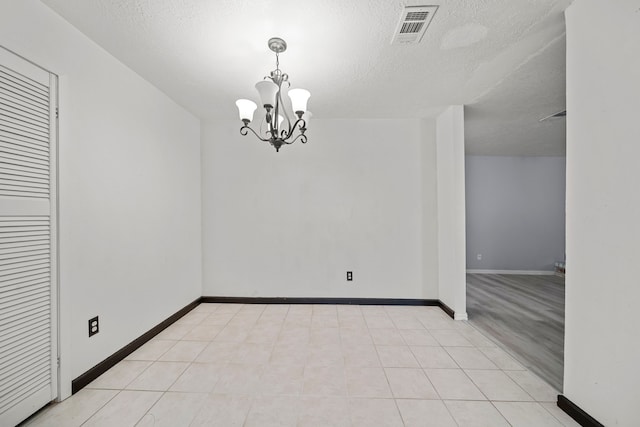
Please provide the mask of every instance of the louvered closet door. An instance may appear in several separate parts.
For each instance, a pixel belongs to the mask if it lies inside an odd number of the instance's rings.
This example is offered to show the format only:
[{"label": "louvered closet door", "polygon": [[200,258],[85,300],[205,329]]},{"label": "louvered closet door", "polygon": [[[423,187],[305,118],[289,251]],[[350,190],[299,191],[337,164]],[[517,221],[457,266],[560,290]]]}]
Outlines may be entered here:
[{"label": "louvered closet door", "polygon": [[55,103],[55,76],[0,47],[0,426],[12,426],[26,418],[57,396],[56,330],[57,318],[55,306],[56,297],[55,276],[55,144],[55,118],[52,114]]}]

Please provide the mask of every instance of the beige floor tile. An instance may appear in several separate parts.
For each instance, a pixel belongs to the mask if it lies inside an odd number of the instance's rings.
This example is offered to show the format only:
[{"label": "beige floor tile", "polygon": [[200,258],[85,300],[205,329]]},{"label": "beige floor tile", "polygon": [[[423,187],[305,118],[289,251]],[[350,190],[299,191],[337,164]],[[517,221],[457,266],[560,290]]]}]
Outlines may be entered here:
[{"label": "beige floor tile", "polygon": [[254,398],[246,420],[244,426],[247,427],[295,427],[297,424],[299,405],[298,397],[272,396],[262,396]]},{"label": "beige floor tile", "polygon": [[481,352],[478,349],[469,347],[445,347],[445,349],[460,367],[464,369],[498,369],[498,367],[488,358]]},{"label": "beige floor tile", "polygon": [[438,369],[442,368],[455,369],[459,368],[458,364],[454,361],[444,348],[440,347],[416,346],[411,346],[410,348],[419,364],[422,368],[431,368]]},{"label": "beige floor tile", "polygon": [[390,318],[386,315],[369,315],[365,316],[365,321],[369,329],[392,329],[396,327]]},{"label": "beige floor tile", "polygon": [[380,367],[381,365],[375,346],[371,345],[352,345],[347,346],[343,345],[342,351],[343,353],[345,366],[350,367]]},{"label": "beige floor tile", "polygon": [[534,399],[528,394],[517,384],[502,371],[486,370],[465,370],[466,373],[489,400],[496,401],[531,401]]},{"label": "beige floor tile", "polygon": [[205,401],[203,405],[192,421],[191,427],[241,427],[243,426],[251,404],[251,398],[247,396],[234,396],[215,394],[210,394]]},{"label": "beige floor tile", "polygon": [[509,427],[510,425],[493,405],[491,402],[473,401],[445,401],[446,405],[459,427]]},{"label": "beige floor tile", "polygon": [[358,367],[346,367],[345,372],[348,394],[353,397],[367,397],[388,398],[392,396],[385,372],[382,368]]},{"label": "beige floor tile", "polygon": [[423,325],[416,317],[410,316],[412,317],[406,316],[392,316],[392,320],[396,328],[400,330],[415,330],[424,329]]},{"label": "beige floor tile", "polygon": [[230,342],[217,342],[215,341],[208,344],[195,360],[196,362],[205,363],[219,363],[232,361],[234,355],[240,343]]},{"label": "beige floor tile", "polygon": [[196,359],[199,354],[207,347],[208,343],[203,341],[191,341],[181,340],[159,358],[160,361],[190,362]]},{"label": "beige floor tile", "polygon": [[304,327],[309,328],[311,325],[312,318],[311,314],[294,314],[290,312],[286,317],[282,328],[297,328]]},{"label": "beige floor tile", "polygon": [[346,399],[340,398],[314,397],[302,397],[299,402],[298,427],[350,427],[351,425],[348,403]]},{"label": "beige floor tile", "polygon": [[221,372],[225,365],[220,363],[192,363],[187,368],[170,387],[169,391],[180,392],[194,392],[207,393],[212,392],[216,384],[220,377]]},{"label": "beige floor tile", "polygon": [[537,427],[541,426],[550,427],[562,427],[561,423],[539,404],[534,402],[493,402],[495,406],[512,426],[523,427]]},{"label": "beige floor tile", "polygon": [[131,360],[154,361],[158,360],[161,356],[177,343],[179,341],[173,340],[166,340],[152,339],[143,345],[124,359],[127,360]]},{"label": "beige floor tile", "polygon": [[460,331],[461,335],[464,337],[475,346],[480,348],[481,347],[486,347],[491,348],[496,347],[496,344],[487,337],[478,331],[474,329],[468,329]]},{"label": "beige floor tile", "polygon": [[299,395],[302,393],[304,378],[304,366],[300,365],[267,365],[264,370],[260,379],[258,387],[256,389],[256,394],[267,395]]},{"label": "beige floor tile", "polygon": [[232,359],[234,363],[251,364],[255,364],[260,365],[265,364],[269,361],[273,347],[273,343],[255,343],[243,342],[245,343],[240,343],[235,352]]},{"label": "beige floor tile", "polygon": [[352,427],[403,427],[402,419],[394,400],[392,399],[349,399],[351,422]]},{"label": "beige floor tile", "polygon": [[309,366],[344,366],[344,357],[342,353],[342,349],[340,344],[328,344],[324,345],[318,344],[312,345],[310,344],[308,348],[306,364]]},{"label": "beige floor tile", "polygon": [[440,345],[450,347],[458,346],[469,347],[473,347],[473,344],[457,331],[455,330],[431,330],[430,332]]},{"label": "beige floor tile", "polygon": [[486,400],[486,398],[466,374],[460,369],[424,369],[427,376],[438,393],[441,399],[462,400]]},{"label": "beige floor tile", "polygon": [[225,303],[220,306],[216,311],[218,313],[226,313],[235,314],[239,312],[244,306],[244,304],[229,303]]},{"label": "beige floor tile", "polygon": [[136,425],[136,427],[188,427],[204,403],[207,397],[207,393],[173,393],[169,392],[164,394],[155,404],[142,418]]},{"label": "beige floor tile", "polygon": [[163,362],[159,361],[154,363],[150,366],[128,385],[125,389],[132,390],[166,391],[186,369],[190,364],[186,362]]},{"label": "beige floor tile", "polygon": [[414,346],[439,346],[439,344],[427,330],[423,329],[403,329],[398,331],[399,332],[407,345]]},{"label": "beige floor tile", "polygon": [[361,306],[361,311],[364,316],[373,315],[386,315],[387,313],[385,306],[381,305],[363,305],[365,306]]},{"label": "beige floor tile", "polygon": [[380,345],[407,345],[406,344],[397,329],[393,328],[394,329],[372,329],[369,331],[375,345]]},{"label": "beige floor tile", "polygon": [[174,323],[155,336],[154,339],[167,340],[179,340],[183,338],[195,325],[189,324],[182,324]]},{"label": "beige floor tile", "polygon": [[328,396],[347,396],[346,379],[343,367],[329,366],[306,366],[304,372],[303,395]]},{"label": "beige floor tile", "polygon": [[339,317],[342,316],[355,316],[359,315],[362,316],[361,306],[359,305],[337,305],[336,308],[337,313]]},{"label": "beige floor tile", "polygon": [[248,334],[246,340],[247,343],[258,343],[273,344],[277,339],[281,329],[281,325],[274,325],[271,323],[266,324],[257,324]]},{"label": "beige floor tile", "polygon": [[212,341],[223,328],[223,325],[209,324],[203,324],[201,323],[190,330],[182,339],[186,340],[197,341]]},{"label": "beige floor tile", "polygon": [[258,387],[260,378],[264,369],[263,365],[241,364],[229,363],[220,370],[220,377],[214,388],[214,393],[219,394],[242,395],[252,395]]},{"label": "beige floor tile", "polygon": [[341,344],[345,347],[350,346],[369,345],[373,345],[373,341],[369,332],[368,328],[358,328],[354,327],[350,328],[340,327],[340,338]]},{"label": "beige floor tile", "polygon": [[134,426],[162,395],[160,392],[142,391],[121,391],[86,422],[82,427],[111,427],[115,426],[122,427],[127,427]]},{"label": "beige floor tile", "polygon": [[331,328],[328,327],[324,328],[311,328],[309,335],[309,345],[318,345],[322,346],[329,345],[340,345],[341,342],[339,329],[337,327]]},{"label": "beige floor tile", "polygon": [[338,328],[339,326],[338,318],[336,314],[328,315],[323,315],[313,313],[311,321],[311,329],[320,328]]},{"label": "beige floor tile", "polygon": [[174,323],[179,324],[183,324],[196,325],[200,323],[209,316],[209,313],[197,312],[191,311],[179,319]]},{"label": "beige floor tile", "polygon": [[440,399],[431,383],[424,373],[422,369],[404,368],[385,368],[385,372],[389,382],[394,398],[401,398],[426,399]]},{"label": "beige floor tile", "polygon": [[395,399],[401,414],[405,427],[457,427],[456,423],[450,414],[443,402],[438,400]]},{"label": "beige floor tile", "polygon": [[454,321],[450,318],[446,316],[437,315],[428,317],[422,316],[418,317],[418,318],[425,328],[431,331],[440,330],[449,330],[454,328]]},{"label": "beige floor tile", "polygon": [[482,352],[486,356],[502,370],[525,370],[525,368],[511,356],[503,350],[497,347],[479,347],[478,350]]},{"label": "beige floor tile", "polygon": [[331,304],[313,304],[312,306],[311,304],[312,314],[317,315],[337,315],[337,305]]},{"label": "beige floor tile", "polygon": [[214,342],[244,342],[248,336],[248,334],[251,328],[250,326],[243,326],[233,325],[227,324],[216,336],[214,339]]},{"label": "beige floor tile", "polygon": [[307,344],[301,344],[299,345],[287,343],[276,343],[270,355],[269,363],[275,365],[280,365],[303,366],[306,364],[307,358],[309,352]]},{"label": "beige floor tile", "polygon": [[376,347],[381,363],[383,367],[401,367],[418,368],[419,364],[408,346],[394,346],[380,345]]},{"label": "beige floor tile", "polygon": [[268,304],[262,314],[262,316],[269,315],[275,315],[275,314],[284,316],[288,313],[289,309],[289,305],[287,304]]},{"label": "beige floor tile", "polygon": [[310,331],[308,327],[301,327],[297,326],[293,327],[289,327],[285,324],[282,329],[277,339],[276,344],[306,345],[309,343]]},{"label": "beige floor tile", "polygon": [[119,390],[107,390],[89,389],[85,388],[62,402],[50,406],[27,423],[22,427],[53,427],[58,426],[73,427],[77,427],[81,425],[118,394]]},{"label": "beige floor tile", "polygon": [[201,312],[210,313],[214,312],[222,305],[219,303],[202,303],[192,310],[192,312],[196,312],[201,313]]},{"label": "beige floor tile", "polygon": [[552,402],[556,402],[559,392],[535,375],[528,371],[505,371],[505,373],[537,401]]},{"label": "beige floor tile", "polygon": [[541,407],[542,406],[560,422],[563,426],[568,427],[579,427],[580,425],[561,409],[557,405],[557,403],[547,402],[540,402]]},{"label": "beige floor tile", "polygon": [[364,318],[361,314],[355,315],[350,315],[346,314],[344,315],[339,315],[338,317],[339,327],[347,329],[351,328],[360,329],[367,329],[367,325]]},{"label": "beige floor tile", "polygon": [[135,361],[123,360],[110,369],[88,385],[87,388],[108,389],[123,389],[153,363],[149,361]]},{"label": "beige floor tile", "polygon": [[223,326],[227,325],[229,321],[233,318],[233,313],[224,313],[215,311],[202,321],[201,325],[219,325]]},{"label": "beige floor tile", "polygon": [[514,425],[577,425],[555,405],[557,392],[522,366],[511,356],[465,322],[454,322],[437,307],[229,304],[208,304],[199,306],[65,402],[52,406],[30,421],[25,427],[92,425],[154,427],[165,425],[226,426],[260,425],[337,426],[435,425],[439,426],[508,425],[505,417]]}]

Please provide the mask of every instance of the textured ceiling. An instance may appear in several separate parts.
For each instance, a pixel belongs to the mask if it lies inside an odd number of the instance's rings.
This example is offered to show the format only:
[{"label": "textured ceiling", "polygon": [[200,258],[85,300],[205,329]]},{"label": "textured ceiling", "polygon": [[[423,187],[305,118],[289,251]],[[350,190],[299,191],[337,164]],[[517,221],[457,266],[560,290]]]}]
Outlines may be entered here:
[{"label": "textured ceiling", "polygon": [[319,0],[309,1],[273,0],[41,0],[113,55],[202,119],[236,117],[235,99],[247,97],[258,100],[253,85],[275,67],[275,57],[265,44],[272,35],[284,38],[290,48],[280,56],[281,69],[288,73],[293,87],[304,87],[312,92],[309,107],[316,118],[413,118],[433,116],[448,104],[467,104],[467,152],[472,154],[501,155],[562,155],[564,151],[564,119],[539,123],[538,119],[564,109],[564,10],[572,0],[447,0],[414,2],[408,4],[439,4],[439,8],[422,42],[415,45],[390,45],[404,3],[394,0]]}]

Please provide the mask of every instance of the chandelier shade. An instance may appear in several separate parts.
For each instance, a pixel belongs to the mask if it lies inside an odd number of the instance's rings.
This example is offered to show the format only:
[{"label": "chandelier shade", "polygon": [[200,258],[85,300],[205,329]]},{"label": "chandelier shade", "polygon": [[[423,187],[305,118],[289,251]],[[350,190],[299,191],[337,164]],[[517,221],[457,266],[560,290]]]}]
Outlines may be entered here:
[{"label": "chandelier shade", "polygon": [[245,99],[240,99],[236,101],[236,105],[239,111],[240,120],[243,121],[252,122],[254,113],[257,108],[257,106],[253,101]]},{"label": "chandelier shade", "polygon": [[269,142],[278,152],[282,145],[291,144],[298,140],[303,143],[307,143],[306,129],[311,113],[307,111],[307,104],[310,97],[310,92],[304,89],[292,89],[288,91],[291,102],[291,112],[283,102],[282,97],[282,87],[284,83],[289,88],[289,76],[279,68],[279,54],[285,51],[287,46],[285,40],[275,37],[268,40],[268,46],[276,55],[276,69],[255,85],[257,91],[260,98],[260,102],[265,111],[264,118],[266,125],[266,132],[261,130],[265,128],[261,125],[258,132],[249,126],[253,118],[254,112],[258,107],[255,102],[245,99],[236,100],[240,118],[243,124],[239,131],[244,137],[251,131],[260,141]]},{"label": "chandelier shade", "polygon": [[306,110],[308,100],[310,96],[310,92],[304,89],[291,89],[288,93],[292,103],[292,107],[293,111],[297,114],[302,113],[303,115]]},{"label": "chandelier shade", "polygon": [[279,89],[278,85],[272,81],[266,80],[262,80],[255,85],[260,97],[262,104],[264,108],[273,108],[276,103],[276,97],[278,93]]}]

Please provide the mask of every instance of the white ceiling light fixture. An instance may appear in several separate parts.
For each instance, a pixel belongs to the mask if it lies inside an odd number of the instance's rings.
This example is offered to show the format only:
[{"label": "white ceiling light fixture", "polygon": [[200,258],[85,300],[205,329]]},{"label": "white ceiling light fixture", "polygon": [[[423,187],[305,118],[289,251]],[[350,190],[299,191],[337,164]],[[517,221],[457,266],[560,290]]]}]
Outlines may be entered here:
[{"label": "white ceiling light fixture", "polygon": [[[288,93],[291,100],[292,109],[297,119],[293,124],[285,107],[282,100],[282,84],[286,83],[289,87],[288,75],[279,69],[279,54],[287,49],[287,44],[283,39],[275,37],[268,40],[268,46],[276,55],[276,69],[255,85],[260,97],[261,102],[266,112],[265,119],[267,127],[263,136],[249,126],[257,106],[253,101],[245,99],[238,99],[236,103],[243,126],[239,130],[244,137],[250,131],[262,141],[268,142],[278,151],[282,145],[294,143],[298,139],[303,143],[307,143],[306,128],[311,113],[306,110],[310,92],[304,89],[290,89]],[[296,129],[298,132],[295,137]]]}]

